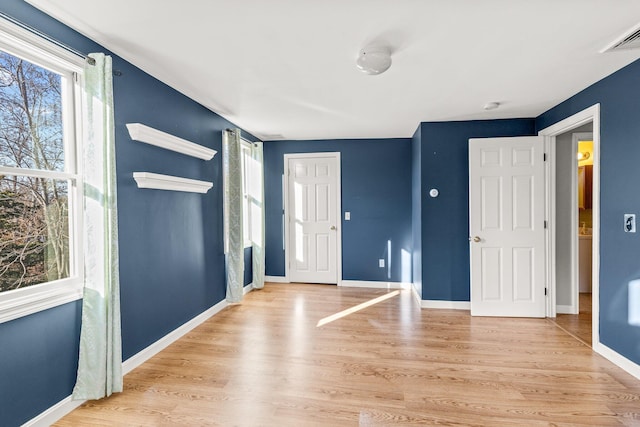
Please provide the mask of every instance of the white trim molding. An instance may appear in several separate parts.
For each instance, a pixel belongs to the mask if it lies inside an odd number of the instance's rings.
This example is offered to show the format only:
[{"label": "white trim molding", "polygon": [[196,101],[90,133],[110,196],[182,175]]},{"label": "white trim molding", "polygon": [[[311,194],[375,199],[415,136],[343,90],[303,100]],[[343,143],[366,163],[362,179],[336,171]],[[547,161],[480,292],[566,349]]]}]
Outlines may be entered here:
[{"label": "white trim molding", "polygon": [[138,188],[157,189],[164,190],[188,192],[203,193],[207,193],[209,189],[213,186],[212,182],[203,181],[167,175],[145,172],[134,172],[133,176],[137,184]]},{"label": "white trim molding", "polygon": [[218,303],[204,312],[174,330],[160,339],[126,360],[122,364],[123,375],[127,374],[154,356],[198,326],[221,311],[228,306],[227,300],[223,300]]},{"label": "white trim molding", "polygon": [[278,283],[290,283],[286,276],[265,276],[265,282]]},{"label": "white trim molding", "polygon": [[598,342],[593,346],[593,350],[607,359],[619,367],[635,377],[640,380],[640,366],[602,343]]},{"label": "white trim molding", "polygon": [[83,297],[82,281],[71,279],[64,279],[56,282],[49,282],[42,284],[0,293],[0,323],[5,322],[77,300]]},{"label": "white trim molding", "polygon": [[365,288],[388,289],[408,289],[412,288],[412,283],[394,282],[372,281],[342,280],[339,286],[342,287],[358,287]]},{"label": "white trim molding", "polygon": [[578,312],[575,306],[573,305],[557,305],[556,308],[556,313],[559,314],[578,314]]},{"label": "white trim molding", "polygon": [[214,157],[217,151],[172,135],[145,125],[140,123],[127,123],[126,126],[132,140],[145,143],[176,152],[208,161]]},{"label": "white trim molding", "polygon": [[[129,358],[123,362],[122,367],[123,375],[126,375],[179,339],[230,305],[224,300],[223,300],[212,307],[184,324]],[[48,427],[84,403],[86,400],[72,400],[72,396],[68,396],[56,404],[32,419],[23,424],[23,427]],[[245,293],[252,289],[252,284],[245,286]]]},{"label": "white trim molding", "polygon": [[459,301],[437,300],[421,300],[421,308],[442,309],[469,310],[470,310],[470,301]]},{"label": "white trim molding", "polygon": [[74,72],[81,73],[84,67],[84,58],[68,50],[52,41],[42,34],[37,34],[15,23],[0,17],[0,33],[3,35],[0,38],[0,48],[11,54],[21,56],[26,54],[30,56],[35,53],[40,59],[40,63],[44,62],[48,65],[53,66],[58,70],[70,69]]},{"label": "white trim molding", "polygon": [[251,283],[243,287],[243,295],[245,295],[253,291],[254,289],[253,283]]},{"label": "white trim molding", "polygon": [[71,395],[67,397],[30,420],[23,424],[22,427],[49,427],[74,410],[87,401],[85,400],[73,400]]},{"label": "white trim molding", "polygon": [[548,230],[546,238],[547,264],[546,280],[548,284],[548,298],[547,317],[556,317],[556,261],[555,257],[556,251],[556,225],[554,220],[556,215],[555,201],[556,197],[555,156],[556,136],[570,131],[590,122],[593,124],[593,173],[592,244],[593,251],[592,266],[592,337],[593,349],[599,344],[599,306],[600,220],[600,104],[595,104],[544,129],[540,130],[538,134],[545,137],[545,149],[550,155],[546,173],[546,189]]}]

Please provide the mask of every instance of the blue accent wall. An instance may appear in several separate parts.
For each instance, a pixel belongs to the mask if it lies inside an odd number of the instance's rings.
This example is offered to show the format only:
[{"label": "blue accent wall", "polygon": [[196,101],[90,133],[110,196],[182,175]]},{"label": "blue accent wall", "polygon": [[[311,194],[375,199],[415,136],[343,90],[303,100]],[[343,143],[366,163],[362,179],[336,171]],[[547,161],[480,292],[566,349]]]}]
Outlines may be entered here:
[{"label": "blue accent wall", "polygon": [[640,234],[624,233],[623,228],[623,213],[634,213],[640,217],[640,197],[638,196],[640,147],[640,61],[636,61],[584,90],[536,118],[536,130],[541,130],[595,104],[600,103],[601,120],[600,139],[600,199],[601,205],[600,226],[600,273],[599,277],[600,293],[600,342],[640,365],[640,325],[632,325],[629,321],[629,310],[633,308],[636,319],[640,311],[640,301],[629,301],[629,282],[640,278]]},{"label": "blue accent wall", "polygon": [[[114,77],[114,102],[117,170],[123,361],[225,298],[225,276],[222,219],[221,131],[234,125],[116,56],[112,54],[114,70],[119,70],[123,75]],[[81,302],[77,301],[0,325],[0,424],[7,426],[20,425],[71,394],[77,368],[80,313]],[[99,51],[109,54],[105,49],[30,6],[22,0],[2,0],[1,11],[84,53]],[[132,122],[139,122],[219,151],[213,160],[207,162],[130,140],[125,125]],[[206,194],[138,189],[132,177],[134,170],[181,176],[214,182],[214,187]],[[250,134],[244,137],[255,140]]]},{"label": "blue accent wall", "polygon": [[[285,256],[283,248],[283,231],[282,178],[284,171],[284,155],[290,153],[341,152],[342,212],[342,240],[343,280],[411,282],[411,253],[412,241],[411,218],[411,139],[359,139],[354,140],[284,141],[269,141],[264,144],[266,224],[266,274],[270,276],[285,276]],[[389,241],[391,246],[391,269],[378,267],[378,260],[383,258],[387,261]],[[344,221],[345,211],[351,212],[351,221]]]},{"label": "blue accent wall", "polygon": [[418,294],[422,299],[422,154],[422,149],[421,126],[418,127],[411,141],[411,169],[412,203],[412,244],[413,248],[412,259],[412,284]]},{"label": "blue accent wall", "polygon": [[9,427],[21,425],[69,395],[75,383],[79,345],[79,335],[81,319],[81,303],[75,302],[0,324],[0,403],[0,425]]},{"label": "blue accent wall", "polygon": [[[421,124],[420,135],[421,147],[422,189],[421,225],[422,245],[422,300],[470,301],[468,223],[469,225],[468,188],[468,139],[473,138],[519,136],[533,135],[535,131],[535,123],[533,119],[510,119],[502,120],[443,122],[426,122]],[[439,189],[439,197],[431,198],[428,194],[430,188]]]}]

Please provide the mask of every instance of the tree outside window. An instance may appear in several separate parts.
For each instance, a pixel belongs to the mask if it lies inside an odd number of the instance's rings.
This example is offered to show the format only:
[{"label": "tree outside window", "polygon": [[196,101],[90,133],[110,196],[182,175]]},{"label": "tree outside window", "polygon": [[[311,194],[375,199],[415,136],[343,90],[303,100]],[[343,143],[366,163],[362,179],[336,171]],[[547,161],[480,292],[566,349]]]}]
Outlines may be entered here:
[{"label": "tree outside window", "polygon": [[69,165],[65,165],[65,153],[63,111],[63,76],[0,50],[0,292],[8,291],[69,277],[71,266],[69,241],[70,221],[70,187],[74,182],[63,173],[69,171]]}]

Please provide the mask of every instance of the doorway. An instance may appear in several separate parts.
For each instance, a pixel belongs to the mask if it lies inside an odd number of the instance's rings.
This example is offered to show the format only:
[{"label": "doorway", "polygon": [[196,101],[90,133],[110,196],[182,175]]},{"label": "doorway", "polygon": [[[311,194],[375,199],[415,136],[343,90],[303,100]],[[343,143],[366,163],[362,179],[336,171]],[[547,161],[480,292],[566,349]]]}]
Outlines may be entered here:
[{"label": "doorway", "polygon": [[[599,342],[598,325],[599,300],[598,296],[599,250],[599,214],[600,210],[599,197],[599,105],[597,104],[539,132],[545,139],[545,148],[550,157],[547,166],[547,216],[550,220],[547,235],[547,281],[549,285],[548,317],[555,318],[556,323],[583,341],[594,345]],[[584,191],[582,197],[583,215],[579,214],[579,207],[577,143],[581,137],[576,135],[587,133],[593,133],[593,146],[589,156],[593,162],[590,169],[592,188],[590,193],[591,207],[590,212],[586,213]],[[589,299],[586,293],[580,299],[579,286],[579,232],[584,231],[587,235],[587,228],[591,228],[590,232],[592,262],[591,269],[591,310],[589,310]],[[592,227],[582,226],[581,222],[587,222],[588,215]]]},{"label": "doorway", "polygon": [[593,124],[590,122],[555,137],[556,216],[554,222],[556,226],[556,324],[587,344],[591,344],[592,255],[593,251],[592,238],[593,222],[592,220]]},{"label": "doorway", "polygon": [[286,275],[289,282],[338,284],[341,277],[341,250],[340,161],[340,153],[305,153],[284,155],[285,169],[285,231]]}]

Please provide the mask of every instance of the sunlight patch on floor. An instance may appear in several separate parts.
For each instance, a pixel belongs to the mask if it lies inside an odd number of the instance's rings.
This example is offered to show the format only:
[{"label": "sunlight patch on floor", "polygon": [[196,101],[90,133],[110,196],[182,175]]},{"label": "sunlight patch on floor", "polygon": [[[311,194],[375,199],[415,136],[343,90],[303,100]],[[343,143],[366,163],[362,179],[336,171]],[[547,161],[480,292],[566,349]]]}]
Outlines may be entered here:
[{"label": "sunlight patch on floor", "polygon": [[384,301],[394,297],[400,294],[400,290],[397,290],[357,305],[350,308],[326,317],[318,321],[316,326],[320,327],[334,321],[342,318],[366,308]]}]

